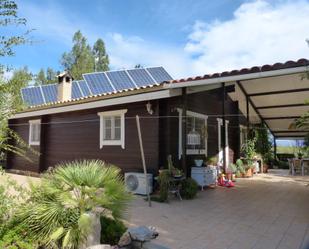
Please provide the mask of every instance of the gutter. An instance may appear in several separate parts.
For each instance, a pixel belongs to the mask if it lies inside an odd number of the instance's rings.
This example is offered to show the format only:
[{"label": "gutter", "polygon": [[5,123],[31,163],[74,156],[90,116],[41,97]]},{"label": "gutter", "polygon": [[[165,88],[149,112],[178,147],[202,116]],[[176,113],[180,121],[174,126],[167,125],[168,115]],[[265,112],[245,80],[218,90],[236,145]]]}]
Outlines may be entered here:
[{"label": "gutter", "polygon": [[309,71],[309,66],[301,66],[299,67],[298,67],[283,69],[253,73],[239,75],[231,76],[226,76],[207,79],[193,80],[188,81],[184,82],[174,83],[165,83],[162,87],[167,89],[174,88],[180,88],[184,87],[197,86],[213,84],[218,84],[224,82],[226,83],[231,82],[247,80],[252,80],[262,78],[272,77],[292,74],[301,73],[308,71]]}]

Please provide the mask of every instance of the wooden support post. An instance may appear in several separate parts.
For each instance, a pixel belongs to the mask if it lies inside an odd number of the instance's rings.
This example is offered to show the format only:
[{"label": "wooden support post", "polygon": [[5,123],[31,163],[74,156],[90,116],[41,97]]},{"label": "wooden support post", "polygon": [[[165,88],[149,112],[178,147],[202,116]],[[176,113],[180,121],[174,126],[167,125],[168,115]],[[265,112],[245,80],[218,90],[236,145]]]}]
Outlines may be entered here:
[{"label": "wooden support post", "polygon": [[40,139],[39,158],[39,172],[37,173],[40,173],[48,169],[46,163],[46,154],[45,156],[46,148],[46,144],[47,137],[46,139],[47,134],[46,134],[48,129],[49,129],[48,125],[49,119],[47,115],[41,117],[40,132]]},{"label": "wooden support post", "polygon": [[276,161],[277,149],[276,137],[274,137],[274,161]]},{"label": "wooden support post", "polygon": [[226,145],[227,147],[226,140],[226,125],[225,110],[226,92],[225,84],[223,81],[222,86],[222,123],[222,129],[223,147],[223,168],[226,173],[227,166],[226,163],[227,154],[226,156]]},{"label": "wooden support post", "polygon": [[142,139],[141,132],[139,116],[137,115],[136,114],[136,119],[138,134],[140,147],[142,162],[145,178],[146,184],[146,188],[147,196],[149,207],[151,207],[150,190],[148,179],[147,169],[146,167],[144,151]]},{"label": "wooden support post", "polygon": [[188,173],[187,162],[186,152],[187,138],[187,93],[186,88],[182,88],[182,128],[182,162],[181,160],[183,170],[185,175],[188,176],[189,172]]},{"label": "wooden support post", "polygon": [[249,105],[249,98],[246,94],[246,114],[247,118],[246,116],[247,120],[247,129],[249,132],[250,120]]}]

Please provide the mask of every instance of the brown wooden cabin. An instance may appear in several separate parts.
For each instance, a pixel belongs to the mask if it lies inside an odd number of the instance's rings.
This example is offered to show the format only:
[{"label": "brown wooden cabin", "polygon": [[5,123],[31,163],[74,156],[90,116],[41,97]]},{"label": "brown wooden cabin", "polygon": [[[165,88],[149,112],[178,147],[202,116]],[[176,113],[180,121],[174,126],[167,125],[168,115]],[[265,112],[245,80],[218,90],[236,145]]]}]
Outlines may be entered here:
[{"label": "brown wooden cabin", "polygon": [[[194,166],[194,159],[204,159],[211,156],[218,156],[225,167],[239,157],[240,145],[244,140],[246,127],[252,121],[249,112],[270,127],[275,117],[269,118],[269,122],[263,119],[263,113],[256,108],[254,101],[246,92],[252,85],[256,90],[260,80],[263,87],[265,80],[276,80],[291,77],[281,75],[295,73],[295,79],[308,63],[306,59],[297,62],[280,64],[265,67],[246,69],[205,76],[179,80],[165,79],[159,78],[156,83],[112,92],[72,98],[73,82],[69,74],[60,75],[58,83],[56,101],[31,105],[23,111],[14,115],[9,121],[9,126],[36,150],[41,154],[35,155],[30,152],[31,162],[15,154],[8,154],[7,161],[7,168],[35,172],[41,172],[62,162],[80,159],[99,159],[118,166],[125,172],[142,172],[142,167],[136,121],[136,115],[140,116],[143,143],[147,168],[149,172],[157,174],[159,168],[167,166],[167,156],[172,155],[173,162],[179,168],[184,167],[189,174],[190,167]],[[143,84],[141,79],[133,78],[140,86]],[[254,78],[256,83],[247,83]],[[264,101],[272,101],[272,98],[268,98]],[[228,149],[223,150],[224,143]],[[81,89],[82,82],[78,85]],[[241,98],[235,97],[242,94]],[[261,88],[260,92],[266,92]],[[272,86],[281,87],[277,84]]]},{"label": "brown wooden cabin", "polygon": [[[184,105],[184,95],[180,89],[168,89],[163,86],[168,82],[149,87],[100,96],[92,96],[75,100],[69,99],[59,100],[58,102],[29,107],[24,112],[18,113],[9,121],[10,127],[20,135],[22,139],[29,143],[31,147],[40,153],[39,155],[29,152],[30,161],[15,154],[8,154],[7,165],[8,169],[15,169],[24,171],[41,172],[62,162],[83,159],[99,159],[118,166],[125,172],[131,171],[136,172],[142,171],[141,158],[136,121],[136,114],[140,117],[142,136],[147,168],[149,172],[156,174],[159,168],[167,166],[167,156],[171,155],[176,166],[181,167],[182,153],[182,143],[181,139],[183,132],[181,125],[183,125],[182,116]],[[193,137],[197,135],[200,144],[188,141],[186,163],[188,168],[194,165],[194,159],[206,159],[206,157],[218,155],[219,148],[218,133],[218,124],[222,117],[223,98],[222,87],[206,91],[202,90],[186,93],[185,102],[187,113],[186,135],[190,138],[190,132],[194,131]],[[229,146],[229,161],[233,161],[239,154],[239,112],[238,103],[234,101],[226,94],[224,103],[226,117]],[[57,89],[65,95],[65,89],[59,90],[62,86],[59,82]],[[72,81],[68,80],[64,87],[71,87]],[[104,136],[109,138],[104,143]]]}]

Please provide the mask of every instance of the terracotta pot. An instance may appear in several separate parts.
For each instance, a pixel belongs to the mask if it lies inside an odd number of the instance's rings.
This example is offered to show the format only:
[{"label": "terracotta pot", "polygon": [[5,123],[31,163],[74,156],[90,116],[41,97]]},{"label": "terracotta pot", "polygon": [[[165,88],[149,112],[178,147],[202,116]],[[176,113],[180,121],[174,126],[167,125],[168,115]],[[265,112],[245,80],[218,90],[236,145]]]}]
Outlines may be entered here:
[{"label": "terracotta pot", "polygon": [[251,168],[247,169],[244,175],[244,177],[252,177],[253,175],[253,170],[254,169]]},{"label": "terracotta pot", "polygon": [[268,170],[269,166],[267,164],[263,164],[263,173],[268,173]]}]

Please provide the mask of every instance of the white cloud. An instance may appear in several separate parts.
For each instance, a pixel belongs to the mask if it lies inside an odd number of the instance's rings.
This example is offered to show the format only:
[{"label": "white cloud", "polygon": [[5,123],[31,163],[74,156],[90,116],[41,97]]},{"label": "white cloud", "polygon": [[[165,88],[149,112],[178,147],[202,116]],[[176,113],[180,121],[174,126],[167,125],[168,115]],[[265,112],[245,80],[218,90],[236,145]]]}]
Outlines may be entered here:
[{"label": "white cloud", "polygon": [[309,49],[305,41],[309,36],[309,3],[306,1],[286,1],[273,4],[269,1],[256,0],[252,2],[244,3],[235,11],[232,19],[224,22],[216,21],[212,23],[196,22],[192,32],[189,36],[189,40],[185,47],[185,51],[195,57],[193,65],[193,72],[198,73],[221,72],[219,71],[235,69],[268,63],[283,62],[287,60],[293,60],[309,56]]},{"label": "white cloud", "polygon": [[113,68],[119,69],[122,68],[131,68],[138,64],[145,66],[164,66],[173,77],[180,77],[185,74],[182,72],[189,72],[193,69],[190,68],[190,58],[184,52],[182,47],[170,47],[146,41],[139,37],[125,37],[118,33],[114,33],[107,36],[106,42],[108,46],[108,52],[110,56],[110,62]]},{"label": "white cloud", "polygon": [[53,39],[64,44],[64,52],[71,44],[71,39],[74,32],[80,28],[91,43],[100,36],[105,40],[110,59],[112,69],[129,68],[139,64],[146,66],[162,65],[175,77],[181,77],[199,75],[227,70],[236,69],[269,63],[282,62],[289,60],[294,60],[304,57],[309,57],[309,49],[305,41],[309,36],[309,2],[304,0],[286,1],[255,0],[243,3],[233,14],[232,18],[224,21],[216,20],[209,23],[198,21],[192,26],[187,38],[187,43],[179,45],[160,43],[143,39],[137,35],[125,35],[118,33],[105,34],[99,32],[98,24],[89,23],[85,18],[76,16],[73,12],[72,16],[59,6],[51,5],[44,9],[34,5],[24,3],[22,8],[30,21],[29,26],[37,28],[37,32],[48,40]]}]

